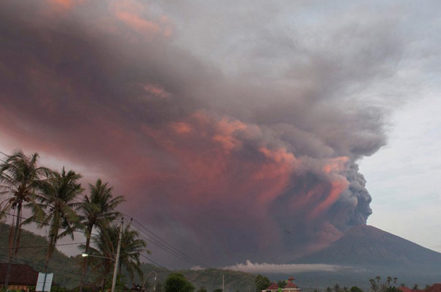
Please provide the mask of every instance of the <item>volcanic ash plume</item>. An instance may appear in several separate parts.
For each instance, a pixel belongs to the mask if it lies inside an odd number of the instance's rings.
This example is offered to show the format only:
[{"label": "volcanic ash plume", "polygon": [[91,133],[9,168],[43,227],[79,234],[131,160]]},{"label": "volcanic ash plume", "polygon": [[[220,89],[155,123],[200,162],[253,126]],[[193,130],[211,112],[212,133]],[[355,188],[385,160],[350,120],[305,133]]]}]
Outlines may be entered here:
[{"label": "volcanic ash plume", "polygon": [[[356,163],[359,158],[374,153],[384,142],[381,111],[358,100],[349,103],[344,93],[347,85],[374,78],[373,68],[366,68],[366,74],[349,74],[353,68],[346,68],[344,63],[336,64],[326,50],[307,57],[303,65],[291,64],[290,74],[276,79],[268,72],[232,75],[201,57],[196,57],[188,46],[180,45],[170,18],[132,1],[119,1],[99,4],[94,1],[72,1],[63,6],[60,1],[2,1],[0,12],[0,33],[2,41],[0,48],[0,127],[3,141],[93,170],[112,183],[127,198],[126,210],[170,242],[186,251],[193,257],[210,264],[230,264],[245,260],[278,261],[324,246],[354,225],[364,224],[371,211],[369,205],[371,199]],[[381,58],[371,62],[369,66],[384,62]],[[170,263],[174,261],[165,255],[163,261]],[[304,50],[291,52],[295,56]]]}]

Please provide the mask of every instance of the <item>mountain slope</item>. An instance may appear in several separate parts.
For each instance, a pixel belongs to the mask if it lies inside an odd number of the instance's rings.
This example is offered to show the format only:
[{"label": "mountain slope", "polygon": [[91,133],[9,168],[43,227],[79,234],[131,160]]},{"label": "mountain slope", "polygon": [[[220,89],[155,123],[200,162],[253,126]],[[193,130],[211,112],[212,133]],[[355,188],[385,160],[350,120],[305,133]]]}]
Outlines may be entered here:
[{"label": "mountain slope", "polygon": [[[48,243],[44,237],[37,235],[25,230],[21,232],[20,248],[17,259],[14,262],[27,264],[34,268],[37,271],[43,272]],[[70,258],[57,250],[55,250],[48,268],[48,272],[54,272],[54,282],[60,286],[73,287],[78,285],[80,277],[78,265],[73,258]],[[7,262],[8,258],[8,244],[9,226],[0,222],[0,262]]]},{"label": "mountain slope", "polygon": [[[180,272],[184,274],[186,278],[190,280],[196,288],[204,287],[211,291],[222,286],[222,276],[224,276],[226,289],[227,287],[231,291],[254,291],[254,275],[242,272],[214,269],[173,271],[155,267],[149,264],[143,264],[142,269],[148,281],[152,281],[153,274],[149,274],[154,270],[158,276],[158,282],[164,282],[169,273],[174,272]],[[48,242],[45,238],[23,229],[22,233],[18,257],[15,262],[28,264],[37,271],[43,271]],[[79,285],[80,279],[79,265],[77,259],[67,256],[56,250],[53,255],[48,271],[54,273],[54,280],[57,285],[69,288],[75,287]],[[9,226],[0,222],[0,262],[7,262]],[[94,278],[90,274],[88,279]],[[143,282],[137,279],[138,284]]]},{"label": "mountain slope", "polygon": [[222,287],[222,281],[224,277],[226,291],[255,291],[255,275],[243,272],[211,268],[196,270],[184,270],[174,271],[162,269],[149,264],[143,264],[142,269],[147,278],[148,281],[151,285],[153,277],[152,271],[155,271],[158,276],[158,282],[164,283],[170,272],[177,272],[181,273],[194,285],[196,289],[203,287],[210,291],[217,289]]},{"label": "mountain slope", "polygon": [[347,232],[343,237],[336,241],[326,248],[315,253],[296,260],[296,263],[323,263],[330,264],[347,265],[363,267],[379,267],[392,269],[395,271],[409,270],[410,269],[416,272],[430,271],[434,269],[441,270],[441,254],[416,244],[412,242],[379,229],[372,226],[364,225],[355,227]]}]

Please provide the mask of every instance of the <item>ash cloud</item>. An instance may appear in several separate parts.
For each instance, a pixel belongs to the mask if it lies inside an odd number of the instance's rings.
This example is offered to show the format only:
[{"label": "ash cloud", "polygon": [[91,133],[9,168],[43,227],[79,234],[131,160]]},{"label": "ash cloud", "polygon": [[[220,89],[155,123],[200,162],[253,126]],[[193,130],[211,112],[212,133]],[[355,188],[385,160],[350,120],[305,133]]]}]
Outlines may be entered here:
[{"label": "ash cloud", "polygon": [[[200,33],[199,43],[193,43],[188,35],[201,24],[190,22],[187,33],[174,5],[156,7],[154,3],[74,1],[2,1],[0,12],[0,128],[3,139],[16,141],[18,146],[98,170],[127,198],[126,210],[204,265],[224,265],[248,259],[280,262],[324,246],[353,226],[365,223],[371,212],[369,205],[371,199],[357,165],[357,160],[376,151],[385,144],[384,123],[385,111],[375,102],[355,97],[368,84],[375,86],[376,79],[393,74],[393,67],[401,56],[400,40],[393,26],[383,27],[389,20],[377,19],[355,31],[350,29],[354,18],[333,27],[315,39],[297,32],[294,39],[276,33],[278,27],[259,25],[253,31],[250,19],[235,24],[250,31],[255,45],[233,50],[235,55],[226,57],[221,49],[240,36],[234,35],[234,27],[225,26],[218,32],[217,49],[209,56],[203,47],[212,48],[205,31]],[[170,265],[184,264],[164,253],[159,260]],[[210,15],[203,4],[200,11],[182,11],[182,15]],[[237,61],[237,69],[228,68],[232,63],[230,57]],[[325,47],[316,45],[321,40]]]}]

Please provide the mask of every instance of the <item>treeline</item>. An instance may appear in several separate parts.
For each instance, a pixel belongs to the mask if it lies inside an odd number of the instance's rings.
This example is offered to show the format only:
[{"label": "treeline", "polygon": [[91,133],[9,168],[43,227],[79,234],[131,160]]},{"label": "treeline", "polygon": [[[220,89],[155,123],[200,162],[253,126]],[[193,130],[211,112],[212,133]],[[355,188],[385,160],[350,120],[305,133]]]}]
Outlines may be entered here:
[{"label": "treeline", "polygon": [[[398,277],[392,277],[388,276],[383,280],[379,275],[374,278],[369,280],[369,292],[402,292],[401,288],[406,286],[403,284],[397,285]],[[329,287],[323,290],[319,289],[314,289],[314,292],[363,292],[363,289],[356,286],[348,287],[337,284],[333,285],[335,286]],[[262,275],[257,275],[255,279],[256,292],[260,292],[267,289],[272,283],[268,278]],[[284,281],[278,281],[276,285],[280,288],[284,288],[288,282]],[[417,291],[421,291],[416,283],[410,290]],[[425,286],[427,290],[430,286]]]},{"label": "treeline", "polygon": [[[22,231],[24,225],[34,223],[40,228],[46,228],[48,244],[45,259],[45,269],[47,269],[59,239],[66,237],[74,238],[74,232],[82,232],[87,242],[79,247],[84,255],[79,268],[81,275],[80,289],[91,284],[99,286],[103,289],[109,287],[111,280],[118,240],[120,224],[119,220],[122,216],[116,209],[124,200],[123,196],[115,195],[110,184],[99,179],[94,183],[84,187],[80,182],[82,175],[74,171],[63,168],[59,171],[39,165],[39,155],[35,153],[27,156],[21,150],[9,155],[5,155],[0,164],[0,220],[11,216],[14,222],[10,225],[8,247],[8,262],[14,262],[20,252],[20,239]],[[140,238],[139,234],[129,223],[124,225],[122,232],[120,258],[120,268],[125,268],[131,281],[137,275],[142,279],[142,274],[140,256],[146,252],[146,242]],[[93,283],[85,283],[85,275],[93,274]],[[23,212],[26,208],[31,215],[24,219]]]}]

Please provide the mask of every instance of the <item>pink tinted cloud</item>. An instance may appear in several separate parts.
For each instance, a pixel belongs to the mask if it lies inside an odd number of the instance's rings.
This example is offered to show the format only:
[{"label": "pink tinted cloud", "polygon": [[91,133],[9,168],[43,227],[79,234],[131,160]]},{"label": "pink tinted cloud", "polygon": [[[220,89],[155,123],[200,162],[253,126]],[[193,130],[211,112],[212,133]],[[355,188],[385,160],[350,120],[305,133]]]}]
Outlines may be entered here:
[{"label": "pink tinted cloud", "polygon": [[146,5],[134,0],[121,0],[116,2],[112,5],[116,19],[117,19],[131,29],[136,32],[149,37],[157,35],[161,35],[166,37],[170,37],[172,33],[171,25],[167,17],[163,15],[156,19],[148,19],[147,16],[149,13],[148,8]]},{"label": "pink tinted cloud", "polygon": [[[16,142],[17,147],[51,154],[61,160],[74,161],[85,168],[99,169],[102,177],[115,186],[115,191],[127,197],[125,209],[144,222],[168,233],[168,237],[184,245],[187,239],[189,250],[218,262],[244,256],[252,258],[293,253],[302,245],[313,246],[314,242],[325,243],[339,235],[346,225],[337,227],[336,220],[342,217],[345,224],[357,206],[340,202],[341,194],[347,192],[350,174],[361,182],[357,184],[363,192],[363,183],[354,167],[352,153],[335,151],[321,139],[320,131],[314,132],[315,122],[304,121],[302,113],[283,116],[281,120],[273,118],[275,112],[265,112],[271,106],[261,102],[262,109],[255,112],[249,99],[228,105],[223,104],[229,97],[254,96],[263,101],[262,93],[253,86],[248,89],[243,81],[224,82],[221,74],[202,64],[191,55],[171,48],[167,42],[153,42],[142,33],[164,35],[167,19],[162,17],[148,17],[148,10],[135,1],[120,1],[102,17],[113,25],[102,34],[91,34],[78,23],[58,29],[57,25],[40,28],[38,21],[22,21],[20,10],[13,17],[0,19],[5,30],[17,27],[21,34],[9,33],[10,40],[0,47],[0,59],[4,78],[0,82],[0,132]],[[307,105],[298,104],[286,108],[299,108],[309,117],[317,114]],[[125,43],[128,26],[138,41]],[[310,132],[306,136],[300,126],[306,124]],[[225,258],[216,257],[220,252],[231,255]],[[361,203],[363,193],[355,200]],[[242,114],[238,105],[247,109]],[[194,245],[195,241],[201,242],[202,247]],[[335,116],[345,117],[344,111]]]}]

